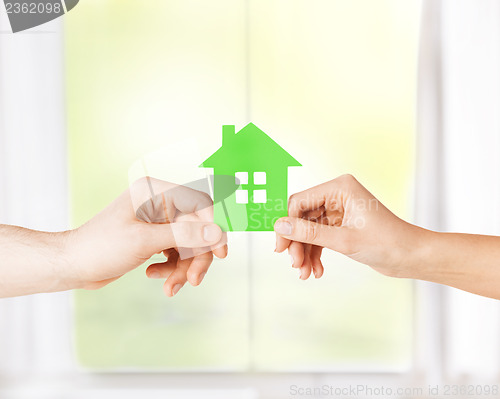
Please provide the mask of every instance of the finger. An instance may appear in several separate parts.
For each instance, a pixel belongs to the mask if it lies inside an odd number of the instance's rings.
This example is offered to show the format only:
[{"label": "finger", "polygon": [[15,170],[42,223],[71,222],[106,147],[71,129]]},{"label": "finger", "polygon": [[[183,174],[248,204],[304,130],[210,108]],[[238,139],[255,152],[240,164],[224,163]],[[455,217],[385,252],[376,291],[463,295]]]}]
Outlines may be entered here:
[{"label": "finger", "polygon": [[300,268],[302,266],[304,259],[304,245],[301,243],[294,241],[293,240],[288,248],[288,251],[292,259],[292,267],[296,268]]},{"label": "finger", "polygon": [[289,240],[281,236],[277,235],[276,242],[276,247],[275,252],[281,253],[287,249],[290,245],[291,244],[291,240]]},{"label": "finger", "polygon": [[216,247],[218,248],[213,249],[213,254],[218,258],[222,259],[228,256],[228,246],[227,244],[220,247]]},{"label": "finger", "polygon": [[322,224],[333,226],[341,227],[343,223],[344,213],[339,211],[332,211],[327,214],[323,214],[317,219],[315,221]]},{"label": "finger", "polygon": [[169,254],[167,262],[157,263],[151,264],[146,270],[146,274],[148,278],[157,279],[167,279],[172,273],[176,269],[179,256],[177,252],[175,250]]},{"label": "finger", "polygon": [[[223,248],[227,243],[227,233],[223,231],[220,241],[213,245],[209,247],[197,248],[190,252],[190,251],[185,250],[182,255],[183,258],[189,257],[193,257],[206,252],[210,251],[214,253],[217,257],[222,258],[227,257],[227,247]],[[204,220],[207,218],[201,218],[193,214],[183,215],[176,216],[175,221],[178,222],[213,222],[213,218],[210,220]]]},{"label": "finger", "polygon": [[198,286],[203,280],[213,260],[213,256],[212,252],[208,252],[201,255],[194,257],[191,263],[187,272],[187,279],[192,286]]},{"label": "finger", "polygon": [[311,251],[310,256],[313,273],[316,279],[320,278],[323,275],[324,269],[323,265],[321,261],[321,255],[323,248],[319,246],[313,245]]},{"label": "finger", "polygon": [[300,218],[286,217],[278,220],[274,228],[276,233],[283,237],[291,240],[326,247],[341,252],[345,252],[344,244],[349,233],[348,229],[342,227],[330,226],[324,224],[308,221]]},{"label": "finger", "polygon": [[210,223],[194,222],[178,222],[180,223],[160,224],[156,224],[140,223],[140,230],[138,234],[141,234],[140,241],[147,251],[153,254],[166,249],[176,247],[196,248],[214,245],[218,243],[222,237],[222,232],[219,226]]},{"label": "finger", "polygon": [[288,212],[289,216],[296,217],[302,217],[305,213],[310,211],[319,209],[325,206],[326,202],[326,197],[331,189],[329,188],[325,188],[324,185],[320,185],[309,189],[292,195],[289,199],[288,204]]},{"label": "finger", "polygon": [[321,218],[325,211],[325,207],[323,206],[320,207],[320,208],[307,211],[303,212],[302,218],[313,221],[317,221],[320,217]]},{"label": "finger", "polygon": [[215,254],[219,258],[225,258],[228,252],[228,248],[226,244],[227,242],[227,234],[223,232],[222,239],[214,246],[208,246],[204,247],[190,248],[178,247],[177,249],[182,259],[188,258],[192,258],[209,252]]},{"label": "finger", "polygon": [[[164,198],[165,206],[169,209],[173,209],[177,210],[182,214],[190,217],[194,217],[200,221],[212,223],[214,222],[214,217],[213,200],[207,193],[183,186],[176,186],[176,187],[167,191],[162,194]],[[174,217],[171,221],[177,221]]]},{"label": "finger", "polygon": [[187,273],[193,258],[187,259],[179,259],[177,263],[177,267],[168,278],[165,283],[163,288],[165,293],[168,297],[172,297],[176,295],[182,287],[183,287],[187,280]]},{"label": "finger", "polygon": [[290,197],[288,207],[289,216],[296,217],[301,217],[304,212],[321,208],[323,206],[328,211],[343,208],[343,203],[346,193],[350,191],[355,187],[361,186],[353,176],[346,174],[328,182],[319,185],[304,191],[295,194]]},{"label": "finger", "polygon": [[311,274],[312,266],[310,256],[311,249],[311,245],[310,244],[306,244],[305,246],[304,244],[304,260],[302,265],[300,268],[300,274],[299,278],[302,280],[307,280]]},{"label": "finger", "polygon": [[177,253],[178,255],[177,251],[173,248],[169,248],[162,251],[162,252],[167,259],[174,253]]},{"label": "finger", "polygon": [[177,209],[184,213],[196,213],[200,212],[204,209],[209,209],[209,215],[213,202],[209,195],[205,193],[191,188],[157,179],[148,176],[135,181],[130,187],[130,194],[135,211],[144,204],[152,202],[154,208],[167,213],[167,217],[171,222]]},{"label": "finger", "polygon": [[155,279],[167,279],[172,273],[176,268],[176,263],[169,261],[161,263],[156,263],[149,266],[146,270],[146,274],[148,278]]},{"label": "finger", "polygon": [[216,246],[212,246],[212,251],[214,255],[221,259],[226,257],[228,253],[228,249],[227,240],[228,240],[226,232],[223,232],[222,237],[218,244]]}]

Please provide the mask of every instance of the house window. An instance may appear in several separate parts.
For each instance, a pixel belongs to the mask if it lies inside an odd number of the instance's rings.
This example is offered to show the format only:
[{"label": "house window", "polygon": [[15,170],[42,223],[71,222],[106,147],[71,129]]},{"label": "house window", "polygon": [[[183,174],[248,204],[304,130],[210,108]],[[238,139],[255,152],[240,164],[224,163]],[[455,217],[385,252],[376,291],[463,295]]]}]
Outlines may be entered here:
[{"label": "house window", "polygon": [[[253,191],[253,203],[266,203],[267,201],[267,190],[265,189],[257,189]],[[266,172],[254,172],[253,177],[253,181],[254,185],[265,185],[266,183]]]},{"label": "house window", "polygon": [[254,184],[259,185],[265,185],[266,183],[266,173],[264,172],[254,172]]},{"label": "house window", "polygon": [[267,194],[266,190],[262,189],[260,190],[254,190],[253,193],[253,202],[256,203],[266,203],[267,201]]},{"label": "house window", "polygon": [[[260,188],[261,189],[252,190],[251,202],[256,203],[267,203],[267,190]],[[249,196],[248,189],[237,189],[236,192],[236,204],[249,204]],[[253,185],[261,186],[266,184],[266,172],[253,172]],[[235,172],[235,183],[240,186],[249,184],[248,177],[248,172]]]},{"label": "house window", "polygon": [[236,193],[236,203],[241,204],[247,204],[248,202],[248,190],[237,190]]},{"label": "house window", "polygon": [[[248,190],[242,189],[238,189],[235,194],[236,196],[236,203],[239,204],[247,204],[248,202]],[[239,186],[246,185],[248,184],[248,172],[236,172],[235,175],[235,184]]]},{"label": "house window", "polygon": [[236,185],[244,185],[248,184],[248,172],[236,172],[235,175],[235,181]]}]

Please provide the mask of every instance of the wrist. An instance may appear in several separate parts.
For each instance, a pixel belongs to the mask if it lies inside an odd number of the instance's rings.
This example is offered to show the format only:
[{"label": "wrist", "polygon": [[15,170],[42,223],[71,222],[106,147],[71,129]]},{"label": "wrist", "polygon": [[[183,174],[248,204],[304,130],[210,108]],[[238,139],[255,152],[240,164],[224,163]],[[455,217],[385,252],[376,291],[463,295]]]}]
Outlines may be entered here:
[{"label": "wrist", "polygon": [[82,285],[78,270],[76,251],[77,245],[77,230],[69,230],[57,233],[53,233],[54,237],[53,238],[52,247],[57,253],[54,257],[57,261],[57,265],[55,269],[58,276],[55,279],[59,287],[53,291],[76,289],[81,288]]},{"label": "wrist", "polygon": [[420,280],[433,281],[438,271],[436,268],[434,247],[440,233],[414,226],[413,226],[415,230],[413,234],[412,245],[408,278],[416,279]]}]

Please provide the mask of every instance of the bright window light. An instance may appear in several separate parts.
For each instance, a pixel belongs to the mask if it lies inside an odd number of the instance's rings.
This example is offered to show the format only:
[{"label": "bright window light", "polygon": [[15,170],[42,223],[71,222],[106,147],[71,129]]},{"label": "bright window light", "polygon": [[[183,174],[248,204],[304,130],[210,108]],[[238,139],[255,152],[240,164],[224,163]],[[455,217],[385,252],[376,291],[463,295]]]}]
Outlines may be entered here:
[{"label": "bright window light", "polygon": [[[288,176],[286,196],[332,179],[342,173],[353,172],[400,217],[409,217],[409,191],[414,174],[415,76],[420,4],[419,0],[378,2],[372,0],[279,2],[251,1],[251,29],[244,29],[242,2],[223,0],[217,8],[210,2],[198,1],[195,12],[190,1],[154,1],[154,13],[139,0],[81,2],[65,27],[69,157],[73,227],[83,224],[127,188],[129,163],[173,139],[182,141],[186,135],[197,142],[204,155],[210,155],[221,146],[221,125],[233,122],[238,130],[253,121],[305,166],[288,170],[266,166],[280,163],[279,154],[262,152],[251,166],[221,165],[220,173],[238,179],[244,190],[237,189],[234,200],[218,203],[230,213],[253,207],[237,205],[263,199],[256,189],[265,189],[266,206],[255,206],[257,213],[283,194],[266,181],[264,169],[274,179]],[[210,370],[298,372],[364,370],[405,370],[413,361],[413,297],[411,281],[384,278],[352,260],[324,249],[325,276],[317,281],[300,281],[290,266],[288,256],[274,253],[273,234],[259,233],[229,234],[229,256],[211,267],[201,287],[185,288],[173,299],[164,297],[161,281],[146,279],[142,266],[100,291],[74,291],[75,351],[79,364],[90,370]],[[164,262],[164,255],[158,255],[147,263]],[[249,68],[252,78],[245,82],[243,68]],[[93,85],[85,84],[81,76],[92,76]],[[204,157],[192,166],[198,172]],[[251,58],[245,55],[251,42]],[[245,114],[252,109],[251,121]]]}]

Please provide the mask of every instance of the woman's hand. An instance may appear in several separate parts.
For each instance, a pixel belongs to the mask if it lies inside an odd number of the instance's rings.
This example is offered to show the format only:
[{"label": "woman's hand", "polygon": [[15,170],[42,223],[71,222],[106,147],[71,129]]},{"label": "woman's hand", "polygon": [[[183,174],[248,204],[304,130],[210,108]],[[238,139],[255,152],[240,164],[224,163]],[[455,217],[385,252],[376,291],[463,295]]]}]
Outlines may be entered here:
[{"label": "woman's hand", "polygon": [[421,252],[425,250],[426,237],[430,232],[410,224],[397,217],[384,206],[351,175],[344,175],[331,181],[291,196],[289,202],[289,216],[279,219],[275,225],[277,236],[277,252],[288,250],[293,259],[293,267],[300,268],[300,278],[306,280],[312,271],[316,278],[321,277],[324,271],[321,259],[322,248],[329,248],[365,264],[386,275],[401,277],[417,277],[418,261]]}]

